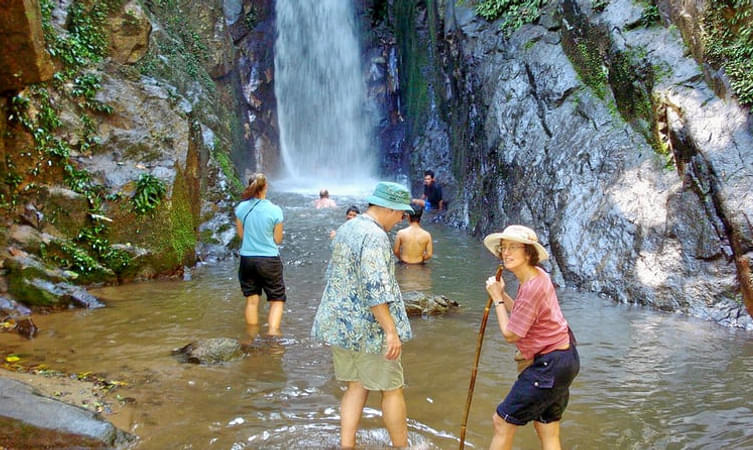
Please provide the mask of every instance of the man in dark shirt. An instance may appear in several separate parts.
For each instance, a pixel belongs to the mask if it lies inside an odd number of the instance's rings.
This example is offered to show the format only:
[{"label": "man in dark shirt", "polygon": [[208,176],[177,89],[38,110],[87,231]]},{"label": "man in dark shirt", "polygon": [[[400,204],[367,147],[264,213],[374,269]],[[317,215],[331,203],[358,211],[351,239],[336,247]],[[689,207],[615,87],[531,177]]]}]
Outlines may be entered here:
[{"label": "man in dark shirt", "polygon": [[413,199],[414,202],[419,205],[427,211],[434,210],[440,211],[444,209],[444,202],[441,187],[436,181],[434,177],[434,172],[431,170],[424,170],[424,192],[421,199]]}]

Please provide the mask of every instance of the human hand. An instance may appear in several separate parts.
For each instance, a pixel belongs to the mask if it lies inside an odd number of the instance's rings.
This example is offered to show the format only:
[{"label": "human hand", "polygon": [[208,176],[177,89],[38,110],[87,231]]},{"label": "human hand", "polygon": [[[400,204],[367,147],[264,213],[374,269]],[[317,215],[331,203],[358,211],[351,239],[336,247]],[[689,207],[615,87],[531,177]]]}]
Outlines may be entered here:
[{"label": "human hand", "polygon": [[498,281],[493,275],[486,280],[486,289],[489,294],[493,299],[497,300],[502,298],[502,295],[505,285],[504,281],[501,277]]},{"label": "human hand", "polygon": [[386,345],[385,358],[389,360],[395,360],[400,356],[402,343],[396,333],[391,333],[386,335]]}]

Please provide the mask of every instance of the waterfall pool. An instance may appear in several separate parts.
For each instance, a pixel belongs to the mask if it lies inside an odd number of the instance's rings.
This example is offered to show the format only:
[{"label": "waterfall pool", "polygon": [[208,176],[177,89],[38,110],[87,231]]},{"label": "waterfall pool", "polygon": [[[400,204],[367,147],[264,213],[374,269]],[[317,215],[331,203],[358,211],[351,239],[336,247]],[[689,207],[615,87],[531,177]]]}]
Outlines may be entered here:
[{"label": "waterfall pool", "polygon": [[[281,338],[265,339],[263,326],[258,339],[263,350],[219,366],[202,366],[180,363],[170,352],[196,339],[218,337],[248,339],[234,259],[198,265],[189,281],[154,281],[93,290],[108,306],[97,310],[73,310],[34,317],[41,334],[29,341],[12,334],[0,334],[0,345],[31,360],[72,373],[90,371],[130,383],[116,392],[134,399],[127,430],[141,437],[136,448],[268,448],[337,447],[342,386],[334,380],[329,350],[308,338],[310,329],[323,287],[323,276],[329,256],[329,231],[343,222],[345,209],[351,202],[363,207],[360,199],[334,196],[340,207],[331,211],[311,208],[312,195],[270,193],[270,199],[284,207],[285,237],[282,249],[288,293]],[[749,389],[753,382],[753,335],[680,315],[619,304],[592,294],[563,289],[558,291],[563,311],[579,340],[582,369],[571,390],[571,399],[561,427],[563,448],[753,448],[753,405]],[[481,316],[486,299],[484,280],[495,271],[496,262],[479,241],[463,232],[425,221],[424,227],[433,234],[435,255],[428,265],[397,269],[403,290],[422,290],[456,299],[463,306],[459,312],[440,317],[411,319],[415,338],[403,347],[410,444],[416,448],[456,448]],[[491,415],[514,381],[513,347],[502,340],[494,316],[489,319],[466,437],[468,448],[487,448],[492,436]],[[379,394],[369,398],[359,433],[359,446],[379,446],[389,442],[379,414]],[[526,426],[516,436],[516,448],[539,448],[533,427]]]}]

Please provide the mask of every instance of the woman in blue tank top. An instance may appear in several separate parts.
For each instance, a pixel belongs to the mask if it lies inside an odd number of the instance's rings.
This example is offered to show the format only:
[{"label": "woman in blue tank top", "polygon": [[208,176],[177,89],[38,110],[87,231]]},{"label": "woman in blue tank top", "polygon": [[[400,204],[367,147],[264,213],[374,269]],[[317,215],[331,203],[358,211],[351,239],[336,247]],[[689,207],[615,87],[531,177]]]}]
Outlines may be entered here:
[{"label": "woman in blue tank top", "polygon": [[254,326],[258,325],[258,305],[262,290],[266,293],[269,309],[268,322],[270,335],[279,335],[284,306],[286,300],[285,287],[283,279],[283,267],[278,247],[283,238],[283,216],[281,208],[266,199],[267,189],[267,179],[262,173],[256,173],[250,177],[249,183],[242,196],[243,200],[235,208],[237,234],[242,240],[240,252],[239,280],[243,294],[246,298],[245,318],[248,325]]}]

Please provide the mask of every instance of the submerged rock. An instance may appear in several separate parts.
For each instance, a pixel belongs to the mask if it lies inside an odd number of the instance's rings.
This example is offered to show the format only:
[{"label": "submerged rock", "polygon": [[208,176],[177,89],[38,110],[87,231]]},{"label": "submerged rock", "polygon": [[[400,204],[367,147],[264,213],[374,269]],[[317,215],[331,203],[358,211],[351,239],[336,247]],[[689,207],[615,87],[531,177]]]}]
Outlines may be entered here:
[{"label": "submerged rock", "polygon": [[242,357],[243,353],[240,342],[234,339],[228,338],[211,338],[199,340],[172,351],[173,355],[177,356],[187,363],[210,365],[217,364],[233,360]]},{"label": "submerged rock", "polygon": [[406,311],[409,317],[435,315],[440,315],[452,311],[457,310],[460,306],[458,302],[449,299],[443,295],[431,295],[416,291],[408,291],[403,293],[403,300],[405,304]]}]

